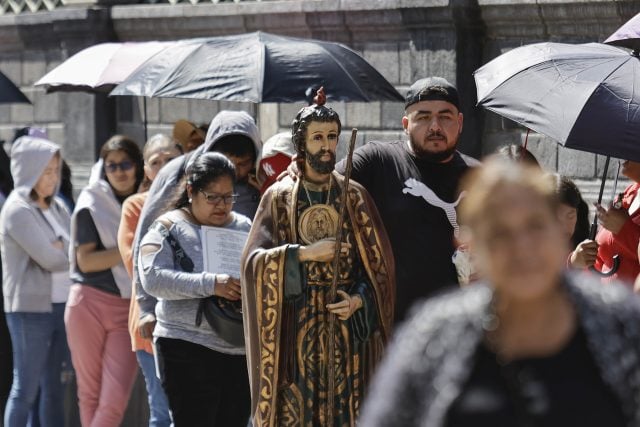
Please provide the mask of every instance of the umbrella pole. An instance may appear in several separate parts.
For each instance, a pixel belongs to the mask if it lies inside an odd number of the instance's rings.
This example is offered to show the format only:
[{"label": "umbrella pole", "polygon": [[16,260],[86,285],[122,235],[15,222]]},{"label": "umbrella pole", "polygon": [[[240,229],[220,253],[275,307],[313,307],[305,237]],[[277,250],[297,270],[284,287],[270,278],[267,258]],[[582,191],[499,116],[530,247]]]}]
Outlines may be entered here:
[{"label": "umbrella pole", "polygon": [[[609,277],[613,275],[618,271],[620,264],[620,258],[618,254],[617,254],[612,257],[612,262],[613,264],[610,270],[605,272],[597,270],[593,264],[589,269],[589,270],[602,277]],[[610,157],[607,156],[603,172],[599,195],[597,204],[601,206],[607,174],[610,161]],[[598,226],[598,216],[596,211],[590,232],[590,240],[595,240],[597,232]]]},{"label": "umbrella pole", "polygon": [[[602,202],[603,195],[610,161],[610,156],[607,156],[604,167],[603,172],[600,189],[597,203],[599,206]],[[596,236],[597,232],[598,224],[598,218],[597,213],[594,217],[590,232],[590,240],[594,240]]]},{"label": "umbrella pole", "polygon": [[148,139],[148,132],[147,111],[147,103],[146,96],[144,96],[143,99],[143,118],[144,134],[144,138],[145,144]]}]

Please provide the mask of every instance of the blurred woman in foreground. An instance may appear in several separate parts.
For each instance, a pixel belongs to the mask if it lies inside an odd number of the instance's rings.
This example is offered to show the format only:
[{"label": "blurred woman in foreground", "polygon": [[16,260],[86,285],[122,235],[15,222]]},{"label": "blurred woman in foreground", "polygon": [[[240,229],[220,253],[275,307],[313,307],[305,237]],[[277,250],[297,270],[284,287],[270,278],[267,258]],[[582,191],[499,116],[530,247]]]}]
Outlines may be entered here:
[{"label": "blurred woman in foreground", "polygon": [[627,289],[619,285],[603,286],[595,278],[567,276],[564,272],[568,243],[557,215],[558,202],[553,185],[536,171],[495,159],[473,173],[466,182],[468,193],[460,211],[473,254],[486,282],[426,302],[398,333],[379,372],[363,411],[362,425],[371,426],[569,426],[617,426],[640,425],[640,327],[640,303]]}]

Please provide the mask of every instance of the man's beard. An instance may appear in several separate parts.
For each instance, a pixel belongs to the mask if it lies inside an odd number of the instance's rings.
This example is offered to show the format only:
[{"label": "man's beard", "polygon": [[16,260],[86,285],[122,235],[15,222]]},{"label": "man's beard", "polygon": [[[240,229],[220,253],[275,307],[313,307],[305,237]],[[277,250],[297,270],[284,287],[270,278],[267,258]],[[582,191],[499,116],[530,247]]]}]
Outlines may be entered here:
[{"label": "man's beard", "polygon": [[[313,155],[307,151],[306,154],[306,158],[310,167],[316,172],[320,174],[329,174],[334,170],[336,162],[336,157],[335,153],[329,150],[322,149]],[[328,160],[320,160],[323,155],[328,154],[332,157]]]},{"label": "man's beard", "polygon": [[[451,147],[447,147],[445,150],[436,152],[423,149],[418,143],[417,145],[415,138],[411,135],[409,135],[411,148],[417,157],[421,159],[436,163],[442,162],[448,159],[456,152],[458,144],[458,138],[455,142]],[[441,134],[437,135],[445,138],[444,142],[448,144],[446,137]],[[428,136],[434,136],[433,134]]]}]

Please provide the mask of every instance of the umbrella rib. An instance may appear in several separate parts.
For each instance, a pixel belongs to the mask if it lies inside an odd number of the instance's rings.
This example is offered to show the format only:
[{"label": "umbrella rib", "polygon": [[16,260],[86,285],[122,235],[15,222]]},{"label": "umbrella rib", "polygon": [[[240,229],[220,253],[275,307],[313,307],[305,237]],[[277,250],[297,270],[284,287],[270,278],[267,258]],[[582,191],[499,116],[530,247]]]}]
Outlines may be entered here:
[{"label": "umbrella rib", "polygon": [[[625,65],[632,57],[629,57],[628,59],[624,61],[619,64],[605,76],[599,84],[598,86],[599,88],[602,84],[604,82],[613,74]],[[617,96],[617,94],[616,94],[608,89],[613,95]],[[633,86],[632,91],[632,95],[635,91]],[[632,100],[633,99],[633,95],[630,99]],[[634,75],[635,73],[635,66],[634,68]],[[635,80],[634,78],[634,82],[635,84]],[[619,95],[618,98],[620,98]]]},{"label": "umbrella rib", "polygon": [[348,77],[356,88],[358,89],[363,97],[363,99],[369,100],[369,98],[362,90],[355,80],[351,75],[340,62],[335,57],[330,50],[326,49],[323,45],[323,48],[327,53],[329,56],[338,66]]},{"label": "umbrella rib", "polygon": [[[582,69],[571,75],[565,76],[562,77],[561,82],[563,84],[569,79],[577,75],[587,71],[603,63],[599,64],[595,65]],[[587,100],[591,97],[597,88],[612,74],[620,68],[626,61],[619,64],[604,77],[601,81],[596,87]],[[558,86],[553,87],[539,97],[536,102],[540,102],[544,98]],[[556,59],[549,60],[560,76],[562,75],[556,64]],[[529,110],[527,115],[531,115],[533,111],[533,106]],[[522,120],[522,124],[528,124],[526,120]]]}]

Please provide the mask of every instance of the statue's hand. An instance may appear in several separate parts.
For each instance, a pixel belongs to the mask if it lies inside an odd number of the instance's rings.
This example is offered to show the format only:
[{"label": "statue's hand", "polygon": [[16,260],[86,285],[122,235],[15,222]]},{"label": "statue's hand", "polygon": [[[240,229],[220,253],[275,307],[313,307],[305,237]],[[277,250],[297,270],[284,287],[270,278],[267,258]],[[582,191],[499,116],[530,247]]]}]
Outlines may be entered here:
[{"label": "statue's hand", "polygon": [[331,304],[327,304],[326,307],[328,311],[338,316],[339,319],[344,321],[349,319],[353,314],[356,311],[362,307],[363,303],[360,295],[350,295],[344,291],[338,290],[337,292],[341,299],[339,302]]}]

